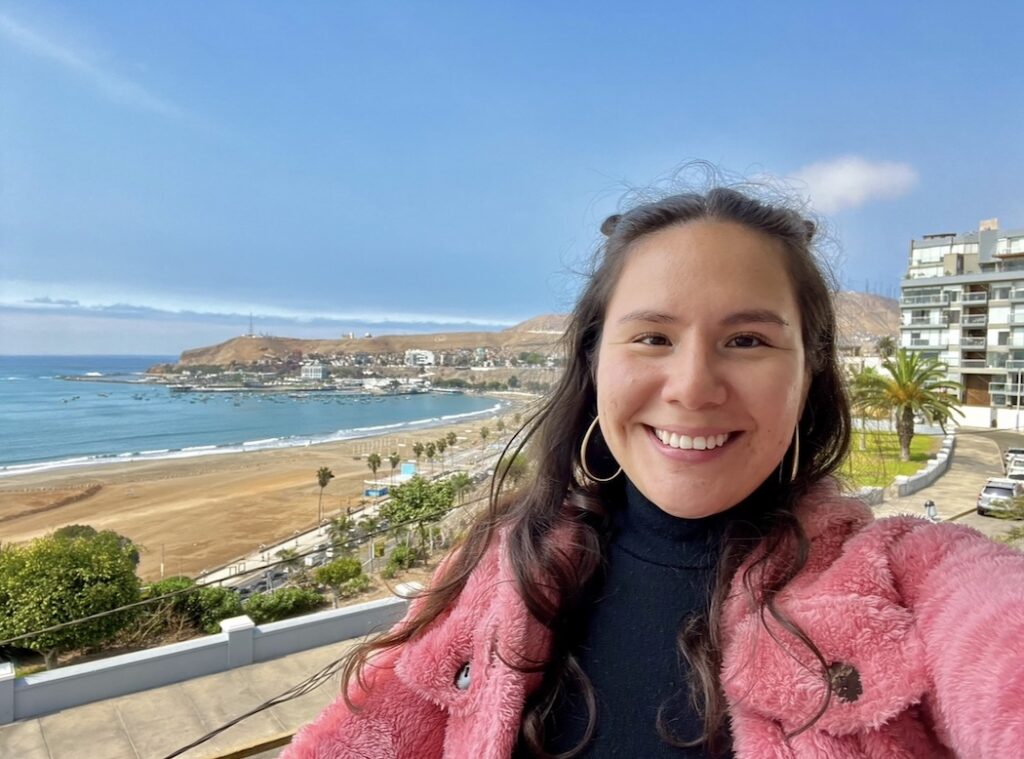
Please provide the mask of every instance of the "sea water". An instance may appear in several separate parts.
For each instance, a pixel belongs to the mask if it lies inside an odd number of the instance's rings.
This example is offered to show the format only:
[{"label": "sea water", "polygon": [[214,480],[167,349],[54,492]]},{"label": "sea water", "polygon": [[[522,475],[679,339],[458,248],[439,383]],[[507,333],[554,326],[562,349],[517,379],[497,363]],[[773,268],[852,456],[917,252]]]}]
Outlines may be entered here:
[{"label": "sea water", "polygon": [[[308,445],[420,428],[493,413],[502,405],[493,398],[467,394],[431,393],[385,396],[327,392],[173,392],[166,386],[148,381],[144,370],[157,363],[175,362],[176,358],[165,356],[0,356],[0,477],[25,472],[109,461],[147,460]],[[84,378],[81,382],[62,379],[68,376]]]}]

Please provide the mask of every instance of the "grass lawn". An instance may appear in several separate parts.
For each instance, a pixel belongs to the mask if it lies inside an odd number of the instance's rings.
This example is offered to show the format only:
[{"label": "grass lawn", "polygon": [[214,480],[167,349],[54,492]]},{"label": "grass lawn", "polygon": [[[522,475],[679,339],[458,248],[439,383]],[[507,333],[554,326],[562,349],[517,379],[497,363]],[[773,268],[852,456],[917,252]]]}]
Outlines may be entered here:
[{"label": "grass lawn", "polygon": [[895,432],[871,431],[866,432],[854,431],[852,438],[850,452],[839,471],[839,475],[850,484],[857,486],[886,487],[899,475],[912,475],[922,468],[929,457],[938,451],[941,445],[941,437],[935,436],[915,435],[911,442],[911,461],[900,462],[898,437]]}]

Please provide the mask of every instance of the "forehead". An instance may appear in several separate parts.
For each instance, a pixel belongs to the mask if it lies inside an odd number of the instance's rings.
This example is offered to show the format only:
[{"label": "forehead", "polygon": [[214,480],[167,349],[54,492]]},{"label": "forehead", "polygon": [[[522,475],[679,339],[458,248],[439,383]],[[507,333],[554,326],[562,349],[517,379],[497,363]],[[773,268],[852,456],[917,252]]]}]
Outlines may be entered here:
[{"label": "forehead", "polygon": [[633,308],[645,301],[660,307],[674,306],[681,309],[701,308],[707,310],[762,308],[775,308],[791,318],[799,314],[793,286],[785,261],[786,252],[781,242],[764,234],[731,222],[699,221],[669,227],[638,239],[628,250],[608,305],[608,315],[618,308]]}]

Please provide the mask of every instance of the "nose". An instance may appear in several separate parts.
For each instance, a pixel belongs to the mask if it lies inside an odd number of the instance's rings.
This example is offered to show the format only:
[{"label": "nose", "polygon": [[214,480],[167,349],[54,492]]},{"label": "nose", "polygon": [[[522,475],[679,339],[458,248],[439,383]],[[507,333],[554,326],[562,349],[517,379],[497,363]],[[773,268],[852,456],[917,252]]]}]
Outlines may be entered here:
[{"label": "nose", "polygon": [[717,406],[725,402],[728,391],[721,364],[713,348],[696,345],[678,345],[664,368],[661,393],[662,399],[670,403],[675,403],[688,410],[696,410]]}]

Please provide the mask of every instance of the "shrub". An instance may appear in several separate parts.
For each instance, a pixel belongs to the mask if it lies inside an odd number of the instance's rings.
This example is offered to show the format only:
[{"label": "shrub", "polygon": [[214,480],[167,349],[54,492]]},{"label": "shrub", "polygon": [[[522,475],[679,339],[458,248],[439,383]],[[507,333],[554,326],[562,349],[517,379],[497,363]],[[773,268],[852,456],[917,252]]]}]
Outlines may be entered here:
[{"label": "shrub", "polygon": [[394,564],[388,563],[380,572],[380,576],[384,579],[394,579],[397,575],[400,568]]},{"label": "shrub", "polygon": [[286,587],[263,594],[254,596],[245,601],[242,605],[244,612],[257,624],[276,621],[312,611],[323,604],[323,597],[317,592],[300,588]]},{"label": "shrub", "polygon": [[185,611],[192,621],[206,633],[216,633],[220,631],[219,622],[224,619],[241,615],[243,611],[242,604],[238,596],[232,589],[216,586],[198,587],[194,593],[184,594],[186,600]]},{"label": "shrub", "polygon": [[314,574],[317,582],[332,588],[338,588],[344,583],[357,577],[362,574],[362,564],[357,558],[346,558],[337,559],[317,569]]},{"label": "shrub", "polygon": [[388,564],[393,565],[399,569],[408,569],[412,567],[417,557],[417,551],[404,544],[399,544],[393,549],[389,558]]},{"label": "shrub", "polygon": [[344,582],[338,587],[337,592],[338,596],[344,598],[349,598],[370,589],[371,585],[370,578],[363,574],[360,575]]}]

